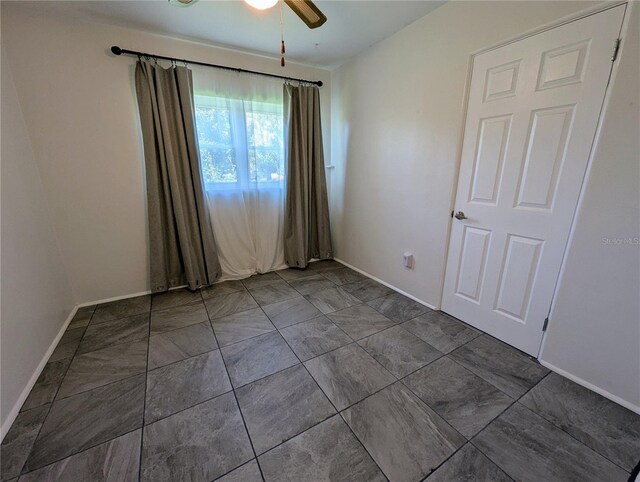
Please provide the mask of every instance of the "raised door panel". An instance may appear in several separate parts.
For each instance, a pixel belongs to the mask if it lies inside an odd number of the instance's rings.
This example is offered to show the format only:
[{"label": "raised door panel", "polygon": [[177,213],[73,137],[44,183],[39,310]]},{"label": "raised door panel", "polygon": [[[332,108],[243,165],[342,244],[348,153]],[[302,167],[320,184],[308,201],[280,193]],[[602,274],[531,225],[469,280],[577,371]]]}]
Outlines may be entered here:
[{"label": "raised door panel", "polygon": [[494,67],[487,70],[485,81],[484,98],[484,102],[488,102],[499,99],[515,96],[518,82],[518,78],[521,60],[518,60]]},{"label": "raised door panel", "polygon": [[558,177],[566,157],[566,150],[572,123],[575,106],[571,105],[532,111],[527,143],[520,178],[516,206],[520,207],[551,210],[556,192]]},{"label": "raised door panel", "polygon": [[560,47],[543,53],[538,77],[537,90],[544,90],[577,83],[581,82],[584,73],[589,51],[590,39],[574,44]]},{"label": "raised door panel", "polygon": [[511,115],[481,119],[479,130],[476,152],[474,159],[473,174],[469,198],[469,202],[496,204],[499,190],[500,179],[509,137],[511,122]]},{"label": "raised door panel", "polygon": [[539,266],[539,262],[544,242],[539,239],[530,238],[509,234],[507,238],[500,276],[500,280],[495,303],[495,310],[515,321],[525,323],[533,286]]},{"label": "raised door panel", "polygon": [[484,274],[488,252],[490,244],[491,232],[487,230],[466,226],[463,233],[462,245],[459,260],[459,268],[456,285],[456,294],[476,303],[479,303],[484,278]]}]

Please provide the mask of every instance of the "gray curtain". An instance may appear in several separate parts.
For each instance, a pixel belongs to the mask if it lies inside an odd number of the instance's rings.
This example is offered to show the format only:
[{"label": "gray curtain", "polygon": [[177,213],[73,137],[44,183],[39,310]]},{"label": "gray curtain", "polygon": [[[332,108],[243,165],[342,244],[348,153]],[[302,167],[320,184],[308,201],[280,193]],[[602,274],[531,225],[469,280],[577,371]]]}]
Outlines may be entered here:
[{"label": "gray curtain", "polygon": [[333,257],[330,227],[321,126],[319,88],[309,86],[295,86],[285,83],[284,90],[285,134],[286,156],[286,185],[284,235],[284,247],[285,261],[288,266],[301,268],[306,267],[311,258],[328,259]]},{"label": "gray curtain", "polygon": [[135,72],[135,81],[144,145],[146,172],[150,257],[150,276],[152,292],[165,291],[169,288],[186,284],[192,289],[211,284],[219,277],[221,272],[211,224],[206,205],[200,169],[193,103],[193,92],[191,71],[184,67],[163,68],[150,62],[138,61]]}]

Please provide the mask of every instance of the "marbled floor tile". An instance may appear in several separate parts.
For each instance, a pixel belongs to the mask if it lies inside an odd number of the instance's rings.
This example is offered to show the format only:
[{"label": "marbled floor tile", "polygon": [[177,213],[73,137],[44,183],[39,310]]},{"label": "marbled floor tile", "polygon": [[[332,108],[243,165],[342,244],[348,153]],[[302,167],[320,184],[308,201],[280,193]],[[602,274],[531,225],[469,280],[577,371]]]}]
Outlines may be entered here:
[{"label": "marbled floor tile", "polygon": [[227,393],[152,424],[144,427],[141,480],[153,482],[160,481],[179,481],[208,482],[229,472],[252,459],[254,455],[233,393]]},{"label": "marbled floor tile", "polygon": [[339,310],[360,304],[359,300],[348,293],[341,288],[337,287],[324,290],[307,295],[304,297],[324,314],[330,313]]},{"label": "marbled floor tile", "polygon": [[341,286],[344,290],[363,302],[366,302],[394,293],[393,290],[371,279],[368,278],[363,280],[343,285]]},{"label": "marbled floor tile", "polygon": [[425,482],[512,482],[511,478],[479,451],[470,443],[468,443],[456,453],[427,478]]},{"label": "marbled floor tile", "polygon": [[321,315],[320,317],[301,323],[290,326],[281,330],[281,334],[289,344],[300,360],[304,361],[332,350],[352,342],[351,338],[348,336],[327,318]]},{"label": "marbled floor tile", "polygon": [[151,370],[194,356],[211,351],[218,348],[210,322],[209,321],[188,326],[187,327],[152,335],[149,340],[149,346],[148,369]]},{"label": "marbled floor tile", "polygon": [[97,305],[90,324],[100,323],[106,321],[129,317],[140,314],[149,312],[151,307],[151,295],[138,296],[140,297],[123,299]]},{"label": "marbled floor tile", "polygon": [[353,339],[357,340],[394,326],[393,322],[367,305],[356,305],[327,315],[330,319]]},{"label": "marbled floor tile", "polygon": [[200,301],[186,305],[177,306],[170,308],[151,312],[151,334],[159,333],[185,327],[191,325],[208,321],[208,315],[203,302]]},{"label": "marbled floor tile", "polygon": [[84,335],[87,331],[87,326],[83,326],[75,328],[68,327],[58,343],[54,351],[48,361],[49,363],[62,360],[73,356],[75,353]]},{"label": "marbled floor tile", "polygon": [[27,470],[31,471],[134,430],[142,426],[145,376],[139,375],[54,402],[26,463]]},{"label": "marbled floor tile", "polygon": [[151,303],[151,310],[154,311],[161,310],[177,306],[186,305],[197,302],[202,301],[201,295],[199,291],[191,291],[185,288],[177,289],[161,293],[156,293],[152,294]]},{"label": "marbled floor tile", "polygon": [[241,280],[243,285],[248,289],[256,288],[267,285],[274,282],[279,282],[283,279],[275,272],[269,272],[264,274],[257,274]]},{"label": "marbled floor tile", "polygon": [[147,313],[121,319],[97,324],[91,323],[86,332],[77,350],[77,354],[82,354],[110,346],[133,341],[146,340],[149,335],[149,314]]},{"label": "marbled floor tile", "polygon": [[623,482],[628,479],[629,474],[552,424],[523,406],[519,402],[515,404],[495,420],[471,441],[477,447],[511,477],[516,480],[526,482],[563,482],[567,481],[594,482]]},{"label": "marbled floor tile", "polygon": [[397,378],[401,378],[439,358],[442,354],[434,348],[399,326],[395,326],[363,339],[358,342],[367,352]]},{"label": "marbled floor tile", "polygon": [[35,441],[43,423],[49,411],[49,405],[46,405],[19,413],[15,420],[6,434],[0,447],[0,480],[5,481],[20,475],[21,471]]},{"label": "marbled floor tile", "polygon": [[371,458],[354,436],[342,419],[337,415],[300,434],[258,458],[266,482],[277,481],[299,482],[304,481],[323,481],[382,482],[386,479]]},{"label": "marbled floor tile", "polygon": [[467,441],[401,383],[397,382],[348,409],[342,413],[344,419],[388,478],[393,481],[412,481],[419,480],[427,475]]},{"label": "marbled floor tile", "polygon": [[329,270],[346,267],[340,263],[336,261],[331,259],[325,260],[320,260],[308,263],[308,269],[318,272],[323,272]]},{"label": "marbled floor tile", "polygon": [[74,357],[55,399],[65,398],[78,393],[86,391],[145,372],[147,364],[147,340],[143,340],[135,342],[119,344]]},{"label": "marbled floor tile", "polygon": [[209,352],[148,372],[145,411],[145,425],[227,392],[231,390],[231,385],[219,350]]},{"label": "marbled floor tile", "polygon": [[261,307],[274,325],[278,328],[283,328],[294,324],[312,319],[322,314],[318,309],[303,297],[298,297]]},{"label": "marbled floor tile", "polygon": [[82,327],[86,327],[89,323],[97,305],[91,305],[89,306],[79,307],[71,321],[67,329],[72,329]]},{"label": "marbled floor tile", "polygon": [[307,277],[289,282],[291,286],[302,295],[307,295],[319,291],[335,287],[335,284],[319,274],[315,274],[314,276]]},{"label": "marbled floor tile", "polygon": [[260,308],[257,308],[214,319],[211,323],[220,346],[224,346],[250,338],[276,330],[269,319]]},{"label": "marbled floor tile", "polygon": [[317,275],[318,273],[309,269],[287,268],[288,269],[279,270],[275,272],[284,280],[289,282],[303,278]]},{"label": "marbled floor tile", "polygon": [[212,285],[201,289],[201,294],[203,299],[205,300],[217,297],[223,295],[246,290],[241,280],[230,280],[216,283]]},{"label": "marbled floor tile", "polygon": [[617,404],[555,373],[551,373],[521,399],[521,403],[573,436],[613,462],[630,472],[640,461],[640,416]]},{"label": "marbled floor tile", "polygon": [[395,378],[360,347],[354,343],[305,362],[306,367],[327,396],[339,411],[361,400],[376,391],[394,382]]},{"label": "marbled floor tile", "polygon": [[42,468],[24,475],[19,480],[23,482],[89,481],[120,482],[133,482],[138,481],[141,438],[142,430],[139,429]]},{"label": "marbled floor tile", "polygon": [[258,305],[252,296],[245,290],[218,296],[205,300],[206,309],[211,320],[243,311],[258,308]]},{"label": "marbled floor tile", "polygon": [[462,434],[469,438],[477,433],[513,403],[512,399],[489,383],[447,357],[444,357],[408,376],[403,381],[412,391]]},{"label": "marbled floor tile", "polygon": [[249,291],[255,300],[262,306],[297,297],[300,294],[286,282],[281,280],[257,287],[249,288]]},{"label": "marbled floor tile", "polygon": [[349,268],[344,267],[330,270],[322,271],[321,275],[330,281],[337,285],[342,285],[359,281],[361,281],[368,278],[363,275]]},{"label": "marbled floor tile", "polygon": [[[67,343],[58,343],[54,351],[47,362],[50,363],[63,360],[68,358],[73,357],[81,341],[81,337],[75,340]],[[78,328],[81,330],[85,331],[85,328]]]},{"label": "marbled floor tile", "polygon": [[216,482],[261,482],[263,481],[259,467],[255,459],[253,459],[222,477],[216,480]]},{"label": "marbled floor tile", "polygon": [[445,354],[450,352],[462,345],[481,335],[480,332],[465,324],[443,313],[435,311],[431,311],[402,324],[403,327],[434,347]]},{"label": "marbled floor tile", "polygon": [[409,320],[433,310],[399,293],[394,293],[384,297],[369,301],[367,304],[396,323],[401,323]]},{"label": "marbled floor tile", "polygon": [[236,388],[277,372],[299,363],[298,359],[278,332],[272,332],[221,348],[221,351],[233,385]]},{"label": "marbled floor tile", "polygon": [[59,342],[60,345],[70,344],[75,343],[80,341],[86,331],[86,327],[79,327],[77,328],[67,328],[67,329],[61,338]]},{"label": "marbled floor tile", "polygon": [[51,403],[54,399],[67,370],[71,362],[72,358],[67,358],[62,360],[47,363],[21,409],[21,411],[27,410],[44,404]]},{"label": "marbled floor tile", "polygon": [[237,399],[256,452],[260,454],[296,435],[336,413],[332,405],[302,365],[297,365],[244,386],[236,391]]},{"label": "marbled floor tile", "polygon": [[540,365],[535,360],[513,348],[486,335],[482,335],[456,350],[450,354],[453,359],[513,398],[518,398],[544,377],[550,371]]}]

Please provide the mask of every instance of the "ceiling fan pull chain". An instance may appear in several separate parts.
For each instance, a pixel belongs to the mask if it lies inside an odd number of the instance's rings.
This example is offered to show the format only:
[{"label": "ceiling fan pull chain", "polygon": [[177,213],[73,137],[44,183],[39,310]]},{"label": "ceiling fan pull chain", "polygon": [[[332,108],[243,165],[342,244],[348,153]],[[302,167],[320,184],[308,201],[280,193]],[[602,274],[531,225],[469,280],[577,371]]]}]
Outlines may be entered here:
[{"label": "ceiling fan pull chain", "polygon": [[281,55],[281,59],[280,63],[281,67],[285,67],[285,57],[284,57],[286,49],[285,50],[284,35],[284,29],[283,6],[283,0],[280,0],[279,4],[280,14],[280,19],[281,41],[280,51]]}]

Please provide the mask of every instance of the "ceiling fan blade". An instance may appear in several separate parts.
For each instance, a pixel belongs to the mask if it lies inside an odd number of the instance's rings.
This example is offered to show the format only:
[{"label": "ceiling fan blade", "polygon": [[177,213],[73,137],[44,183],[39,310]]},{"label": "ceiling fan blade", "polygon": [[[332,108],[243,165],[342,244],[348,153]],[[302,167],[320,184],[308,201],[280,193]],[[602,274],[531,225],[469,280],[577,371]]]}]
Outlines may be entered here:
[{"label": "ceiling fan blade", "polygon": [[309,0],[284,0],[287,5],[300,17],[309,28],[313,29],[321,26],[326,22],[327,18],[313,2]]}]

